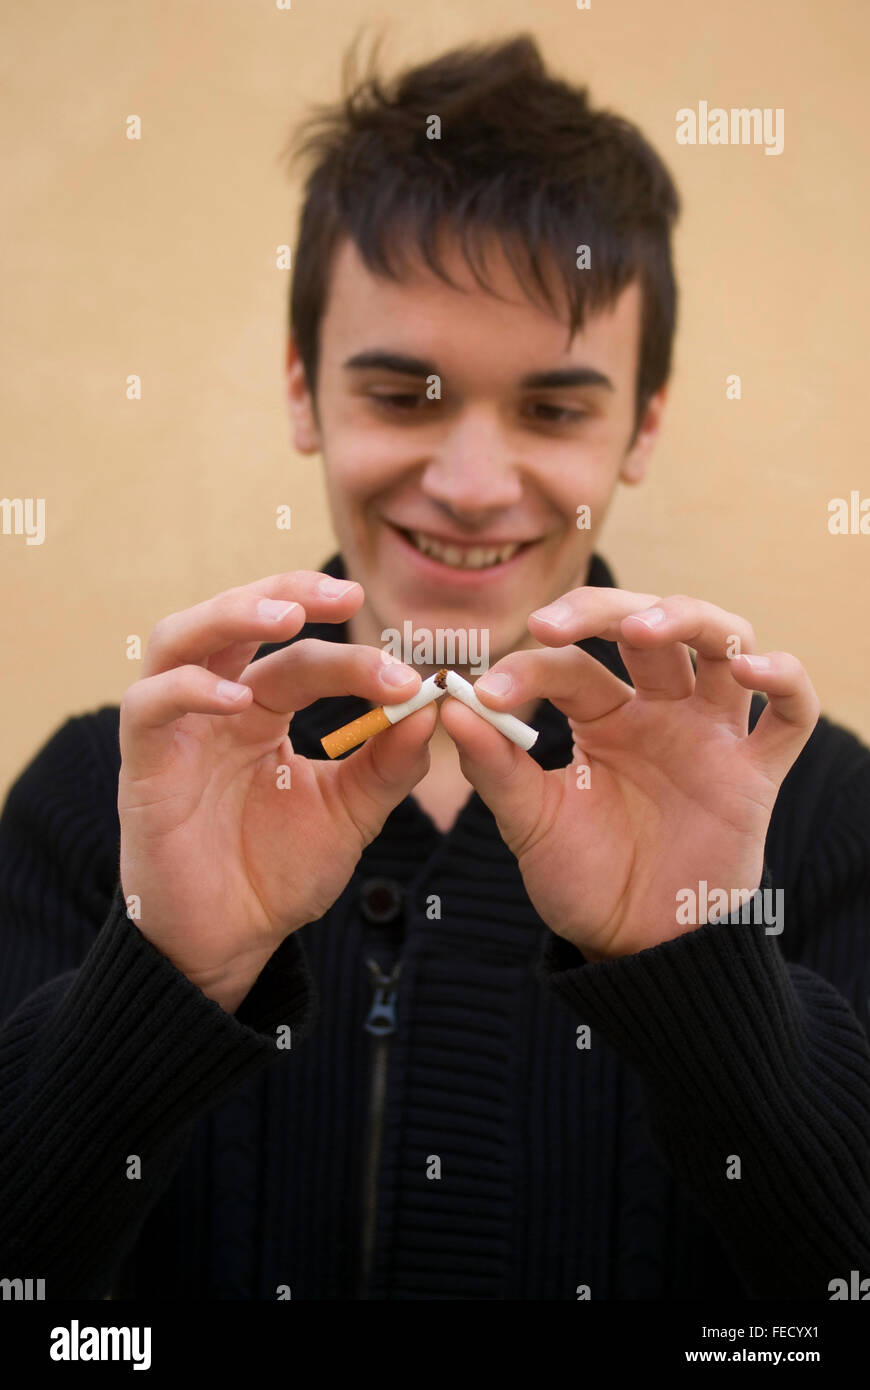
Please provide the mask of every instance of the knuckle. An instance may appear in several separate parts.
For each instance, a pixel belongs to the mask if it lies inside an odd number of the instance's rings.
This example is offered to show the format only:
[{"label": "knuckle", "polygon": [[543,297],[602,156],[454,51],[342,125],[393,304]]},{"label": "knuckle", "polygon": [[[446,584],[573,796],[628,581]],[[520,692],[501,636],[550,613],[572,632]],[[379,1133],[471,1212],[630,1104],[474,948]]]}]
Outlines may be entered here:
[{"label": "knuckle", "polygon": [[149,678],[146,689],[143,693],[143,699],[171,698],[175,699],[187,683],[185,679],[185,673],[191,668],[181,667],[172,667],[166,671]]},{"label": "knuckle", "polygon": [[313,588],[320,579],[326,577],[323,573],[317,571],[302,569],[281,572],[274,577],[277,581],[282,590],[289,589],[293,591],[295,598],[297,590]]},{"label": "knuckle", "polygon": [[221,618],[240,616],[249,617],[255,609],[259,595],[246,592],[243,586],[232,586],[198,607],[203,620],[216,617]]},{"label": "knuckle", "polygon": [[317,639],[308,637],[297,639],[287,650],[287,659],[293,664],[300,662],[304,664],[310,663],[317,654],[324,655],[320,648],[331,645],[322,643]]},{"label": "knuckle", "polygon": [[270,596],[259,593],[252,594],[239,587],[230,591],[225,595],[222,603],[215,608],[213,615],[217,622],[242,635],[254,624],[258,626],[262,625],[262,618],[258,611],[258,606],[262,599]]},{"label": "knuckle", "polygon": [[247,593],[243,586],[232,586],[206,602],[203,609],[222,614],[249,613],[255,606],[260,595]]},{"label": "knuckle", "polygon": [[148,645],[150,649],[160,648],[168,644],[169,639],[177,620],[177,614],[173,613],[159,618],[151,631]]},{"label": "knuckle", "polygon": [[782,675],[796,685],[804,680],[809,684],[805,669],[801,661],[791,653],[785,652],[778,652],[774,654],[774,659],[779,667]]},{"label": "knuckle", "polygon": [[155,676],[142,676],[127,688],[120,701],[120,711],[121,719],[127,723],[136,724],[142,717],[144,712],[154,695],[156,682],[162,678]]},{"label": "knuckle", "polygon": [[722,609],[721,614],[721,631],[723,638],[726,643],[731,639],[736,637],[739,644],[739,653],[751,654],[756,651],[757,643],[755,631],[751,623],[740,615]]},{"label": "knuckle", "polygon": [[167,684],[174,693],[189,692],[197,691],[210,694],[220,677],[202,666],[192,663],[176,667],[164,674],[169,678]]},{"label": "knuckle", "polygon": [[131,723],[135,721],[140,705],[139,687],[141,686],[141,681],[136,681],[124,691],[119,704],[120,717],[121,723]]},{"label": "knuckle", "polygon": [[157,620],[150,634],[146,647],[146,655],[152,662],[156,659],[160,661],[166,660],[178,641],[184,622],[184,611],[178,611],[163,616]]}]

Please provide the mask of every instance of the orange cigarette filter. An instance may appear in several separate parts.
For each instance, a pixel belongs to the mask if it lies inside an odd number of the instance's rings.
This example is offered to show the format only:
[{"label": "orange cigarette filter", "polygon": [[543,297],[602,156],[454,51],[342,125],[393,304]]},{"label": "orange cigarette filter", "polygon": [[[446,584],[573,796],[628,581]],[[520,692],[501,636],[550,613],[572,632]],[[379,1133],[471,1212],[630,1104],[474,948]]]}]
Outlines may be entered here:
[{"label": "orange cigarette filter", "polygon": [[391,722],[387,717],[382,707],[377,707],[322,738],[321,743],[328,756],[333,759],[364,742],[370,737],[391,727]]}]

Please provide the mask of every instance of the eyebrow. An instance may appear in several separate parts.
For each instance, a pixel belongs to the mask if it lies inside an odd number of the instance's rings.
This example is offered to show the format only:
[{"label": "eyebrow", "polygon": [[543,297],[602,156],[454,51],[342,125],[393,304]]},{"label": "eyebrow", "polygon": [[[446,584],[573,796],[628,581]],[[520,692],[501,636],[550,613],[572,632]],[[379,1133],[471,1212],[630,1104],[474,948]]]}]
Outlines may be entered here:
[{"label": "eyebrow", "polygon": [[[421,377],[439,375],[435,364],[418,357],[381,349],[368,349],[353,355],[344,362],[344,369],[357,370],[374,368],[408,376]],[[531,373],[520,379],[520,386],[524,389],[556,389],[581,386],[596,386],[614,390],[613,382],[608,376],[594,368],[583,366],[572,366]]]}]

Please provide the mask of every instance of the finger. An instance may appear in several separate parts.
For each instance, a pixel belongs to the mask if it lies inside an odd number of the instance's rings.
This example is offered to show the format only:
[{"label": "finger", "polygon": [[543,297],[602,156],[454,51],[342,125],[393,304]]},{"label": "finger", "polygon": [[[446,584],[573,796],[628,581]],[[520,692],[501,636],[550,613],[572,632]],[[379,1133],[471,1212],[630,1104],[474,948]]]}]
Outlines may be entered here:
[{"label": "finger", "polygon": [[645,650],[623,640],[618,645],[619,652],[637,694],[647,700],[677,700],[686,698],[693,693],[695,686],[695,676],[688,647],[678,643],[657,649]]},{"label": "finger", "polygon": [[231,643],[220,651],[210,656],[202,663],[205,668],[229,679],[240,679],[242,674],[262,647],[270,645],[272,641],[279,643],[290,640],[295,633],[287,637],[278,631],[272,639],[268,635],[263,639],[256,639],[247,643]]},{"label": "finger", "polygon": [[818,697],[803,665],[791,653],[775,652],[762,655],[739,655],[730,662],[731,677],[750,691],[759,691],[767,695],[768,703],[744,745],[756,764],[779,784],[808,740],[816,724],[820,710]]},{"label": "finger", "polygon": [[[267,633],[265,639],[258,639],[246,644],[235,643],[208,658],[206,664],[210,670],[231,679],[237,679],[263,645],[289,640],[282,630],[273,634]],[[351,581],[337,580],[330,576],[322,576],[323,582],[329,586],[329,593],[318,593],[318,597],[332,600],[333,605],[337,604],[339,598],[352,597],[355,601],[359,595],[347,587]],[[256,581],[249,585],[241,586],[244,590],[257,591],[257,584],[263,581]],[[333,607],[333,621],[345,621],[345,617],[336,615]],[[306,616],[306,622],[311,617],[316,620],[317,616],[311,602],[312,613]],[[362,593],[361,586],[355,586]],[[278,613],[277,607],[273,612]]]},{"label": "finger", "polygon": [[[150,676],[183,664],[201,664],[211,657],[220,658],[221,675],[237,678],[250,661],[241,659],[254,643],[287,641],[298,632],[307,620],[343,622],[358,608],[365,597],[361,586],[353,581],[339,581],[314,571],[296,571],[277,575],[225,591],[190,608],[161,619],[151,633],[143,665],[143,675]],[[236,656],[225,650],[239,643]],[[333,589],[344,582],[345,589]]]},{"label": "finger", "polygon": [[[681,595],[666,597],[647,610],[626,616],[621,623],[623,638],[644,653],[662,652],[675,643],[694,648],[697,654],[694,682],[695,701],[713,707],[738,724],[747,719],[749,703],[744,690],[732,680],[729,666],[735,652],[752,652],[755,648],[755,631],[746,620],[708,602]],[[632,657],[633,665],[643,658]]]},{"label": "finger", "polygon": [[352,644],[337,644],[316,639],[305,639],[250,665],[240,682],[229,682],[198,665],[187,665],[141,679],[126,691],[122,704],[126,711],[121,746],[129,775],[149,776],[165,764],[175,737],[175,721],[190,713],[232,714],[256,704],[258,709],[289,719],[293,712],[324,696],[356,694],[379,703],[394,703],[411,697],[420,685],[420,674],[380,649]]},{"label": "finger", "polygon": [[411,698],[421,686],[420,674],[387,652],[371,646],[310,638],[304,638],[249,665],[240,680],[251,687],[257,704],[267,709],[289,715],[324,697],[344,695],[356,695],[380,705],[399,702]]},{"label": "finger", "polygon": [[583,586],[568,592],[549,605],[530,614],[528,621],[529,629],[538,641],[547,646],[557,647],[584,640],[595,634],[607,640],[619,641],[621,620],[629,614],[645,609],[658,602],[656,595],[592,586]]},{"label": "finger", "polygon": [[461,702],[448,695],[441,703],[440,718],[458,748],[461,771],[494,815],[502,838],[514,854],[520,854],[542,824],[546,797],[545,772],[528,753],[521,749]]},{"label": "finger", "polygon": [[[499,661],[473,684],[482,703],[495,710],[506,711],[536,698],[545,698],[570,719],[580,722],[600,718],[634,697],[631,687],[605,668],[599,661],[578,647],[571,646],[559,649],[545,648],[512,653]],[[509,687],[502,684],[505,678],[510,681]]]},{"label": "finger", "polygon": [[229,682],[198,665],[186,665],[134,682],[123,695],[120,708],[119,743],[125,774],[134,779],[152,775],[163,767],[174,744],[176,721],[190,713],[221,715],[235,714],[250,707],[253,697],[245,685]]},{"label": "finger", "polygon": [[389,729],[375,736],[340,762],[314,763],[317,774],[327,785],[333,786],[347,814],[356,826],[366,844],[370,843],[381,830],[388,816],[411,792],[427,771],[430,763],[428,742],[437,724],[437,713],[433,702],[401,720]]}]

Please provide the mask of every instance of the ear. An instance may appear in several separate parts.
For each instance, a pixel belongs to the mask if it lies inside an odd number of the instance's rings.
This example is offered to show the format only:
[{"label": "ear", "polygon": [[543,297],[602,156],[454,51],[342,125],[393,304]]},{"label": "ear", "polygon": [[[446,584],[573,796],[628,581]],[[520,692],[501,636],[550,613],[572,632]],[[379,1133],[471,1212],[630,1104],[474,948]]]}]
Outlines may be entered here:
[{"label": "ear", "polygon": [[321,442],[315,404],[309,391],[304,368],[294,339],[291,335],[288,339],[286,362],[288,400],[290,411],[294,446],[300,453],[314,453],[321,450]]},{"label": "ear", "polygon": [[663,419],[668,387],[667,382],[647,403],[633,441],[620,470],[620,479],[626,484],[635,485],[641,482],[646,474],[648,460],[656,443]]}]

